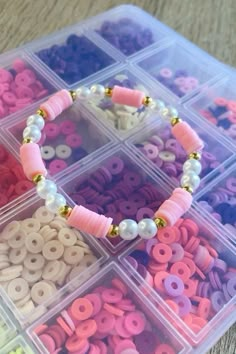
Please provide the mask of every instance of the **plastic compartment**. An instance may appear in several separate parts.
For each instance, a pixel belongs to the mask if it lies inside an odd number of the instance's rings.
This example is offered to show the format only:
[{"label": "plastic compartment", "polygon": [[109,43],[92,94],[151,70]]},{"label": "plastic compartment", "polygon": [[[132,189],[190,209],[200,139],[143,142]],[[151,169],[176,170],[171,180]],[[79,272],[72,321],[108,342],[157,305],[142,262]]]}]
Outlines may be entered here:
[{"label": "plastic compartment", "polygon": [[31,61],[29,56],[23,51],[17,51],[6,55],[0,59],[0,98],[1,96],[0,105],[0,120],[21,110],[28,106],[41,100],[56,91],[53,81],[42,72],[35,63]]},{"label": "plastic compartment", "polygon": [[[164,343],[171,347],[174,353],[188,353],[188,346],[183,342],[175,331],[168,325],[163,317],[145,297],[140,291],[129,279],[122,269],[114,263],[108,265],[95,276],[90,279],[87,283],[68,297],[59,305],[30,327],[27,331],[40,353],[45,354],[52,352],[47,350],[40,339],[40,335],[44,332],[43,324],[51,325],[55,323],[62,310],[67,310],[77,298],[82,298],[88,294],[96,291],[102,292],[104,288],[112,288],[116,289],[112,283],[112,279],[117,279],[123,283],[123,287],[127,290],[127,295],[123,298],[131,298],[138,314],[142,313],[146,320],[146,329],[149,333],[145,332],[147,336],[151,332],[153,337],[154,347]],[[149,340],[146,339],[146,343],[143,347],[139,340],[138,344],[138,338],[143,335],[140,333],[139,337],[134,336],[134,341],[136,338],[136,344],[138,347],[143,349],[138,352],[141,354],[150,354],[154,352],[151,349]],[[110,337],[114,333],[110,328],[106,333],[100,336],[101,340],[106,337]],[[122,317],[127,315],[131,312],[124,311]],[[121,321],[119,318],[112,315],[116,321]],[[90,341],[94,339],[94,336],[90,337]],[[114,353],[113,350],[108,352]],[[118,350],[119,343],[116,348]],[[125,341],[125,338],[120,339]],[[117,291],[121,294],[119,290]]]},{"label": "plastic compartment", "polygon": [[[75,204],[82,205],[91,210],[107,216],[113,218],[113,223],[117,225],[124,219],[130,218],[138,221],[145,217],[152,217],[159,206],[167,197],[168,193],[165,191],[165,187],[162,182],[146,170],[141,161],[137,158],[130,156],[129,150],[121,146],[118,146],[108,153],[94,163],[71,175],[62,181],[62,188],[72,200]],[[114,238],[106,238],[101,240],[111,253],[115,254],[125,247],[127,247],[128,241],[124,241],[119,237]]]},{"label": "plastic compartment", "polygon": [[1,161],[0,170],[0,215],[1,215],[14,206],[21,200],[27,197],[31,192],[33,185],[33,183],[27,180],[25,176],[17,155],[15,151],[16,151],[14,144],[9,145],[1,131],[0,133],[0,163]]},{"label": "plastic compartment", "polygon": [[207,210],[216,219],[216,223],[220,223],[228,230],[232,237],[235,242],[236,240],[236,164],[234,163],[230,168],[217,178],[205,189],[201,192],[197,199],[198,203],[201,208],[202,213]]},{"label": "plastic compartment", "polygon": [[[85,103],[88,109],[94,111],[103,124],[109,127],[115,135],[122,139],[124,139],[128,137],[136,131],[144,128],[150,121],[150,111],[143,106],[139,108],[123,105],[113,103],[109,97],[102,100],[96,101],[92,99]],[[99,77],[98,83],[112,88],[116,85],[139,90],[145,93],[146,96],[152,96],[152,94],[156,89],[151,86],[149,81],[139,70],[135,69],[130,65],[123,65],[115,71],[109,72],[105,76],[103,75]],[[160,87],[157,92],[161,98],[165,95]]]},{"label": "plastic compartment", "polygon": [[0,354],[1,352],[1,348],[5,345],[15,336],[17,331],[16,327],[12,321],[9,316],[4,310],[2,306],[0,304]]},{"label": "plastic compartment", "polygon": [[141,58],[137,60],[137,65],[143,69],[149,76],[161,83],[163,87],[174,95],[176,99],[186,99],[201,89],[202,86],[208,84],[219,76],[219,69],[212,64],[210,68],[203,56],[193,52],[179,42],[171,42],[160,49],[147,53]]},{"label": "plastic compartment", "polygon": [[[130,138],[128,139],[127,143],[132,154],[139,156],[141,153],[145,159],[150,161],[150,167],[155,173],[159,173],[161,171],[165,179],[170,179],[175,185],[179,185],[180,180],[183,172],[183,165],[188,157],[184,150],[171,133],[171,125],[168,123],[163,121],[158,115],[154,115],[153,119],[149,119],[156,121],[154,124],[150,125],[141,131],[135,134]],[[234,156],[233,150],[227,143],[221,142],[221,136],[217,134],[211,135],[204,125],[196,124],[191,116],[185,111],[180,111],[179,114],[184,121],[188,122],[193,129],[197,132],[204,143],[204,148],[201,159],[202,171],[200,175],[201,179],[201,184],[197,192],[201,190],[202,187],[206,185],[208,181],[214,178],[225,170],[225,166],[229,165]]]},{"label": "plastic compartment", "polygon": [[[18,335],[17,337],[1,349],[0,350],[0,354],[13,354],[17,353],[18,354],[19,351],[19,349],[21,354],[37,354],[38,352],[35,347],[32,346],[32,343],[29,343],[29,339],[25,336],[21,335]],[[18,348],[18,352],[17,350]]]},{"label": "plastic compartment", "polygon": [[[48,308],[54,305],[70,291],[73,281],[76,281],[78,286],[86,279],[98,271],[99,267],[106,261],[107,257],[106,253],[95,240],[74,230],[67,227],[65,220],[58,216],[55,219],[53,214],[47,212],[45,209],[38,209],[45,204],[35,196],[9,212],[2,217],[0,226],[1,232],[0,236],[2,247],[8,244],[6,259],[1,265],[0,278],[0,291],[3,301],[5,301],[23,327],[25,326],[46,312]],[[17,278],[27,280],[29,286],[21,283],[15,284],[10,282]],[[40,281],[44,281],[44,286],[37,285],[33,296],[31,291],[32,287],[39,283]],[[6,230],[6,226],[11,223],[11,225]],[[15,221],[21,221],[20,225]],[[69,243],[66,241],[69,237]],[[45,281],[49,286],[45,285]],[[73,246],[77,247],[72,249]]]},{"label": "plastic compartment", "polygon": [[113,57],[112,53],[107,53],[94,41],[93,36],[86,32],[83,31],[82,26],[73,26],[71,28],[56,35],[52,35],[44,40],[37,41],[37,44],[33,44],[29,46],[29,50],[34,53],[45,66],[50,69],[57,77],[61,79],[62,84],[68,86],[73,85],[115,64],[116,61]]},{"label": "plastic compartment", "polygon": [[94,29],[102,38],[126,56],[130,56],[139,52],[142,50],[147,48],[152,45],[152,44],[162,42],[167,36],[166,32],[158,26],[156,21],[153,17],[142,11],[137,7],[128,5],[124,5],[111,10],[101,15],[96,17],[96,22],[92,19],[87,25],[90,29]]},{"label": "plastic compartment", "polygon": [[[109,143],[112,144],[111,140],[115,140],[105,130],[100,127],[99,123],[96,124],[94,116],[83,109],[78,101],[67,110],[60,115],[54,122],[47,122],[42,133],[42,138],[39,144],[41,147],[42,156],[50,175],[55,175],[60,176],[61,174],[65,175],[65,173],[71,166],[75,164],[76,168],[83,166],[83,161],[89,160],[94,155],[108,148]],[[30,109],[25,116],[5,124],[7,130],[10,134],[10,140],[15,139],[20,144],[22,140],[22,133],[26,125],[26,117],[35,113]]]},{"label": "plastic compartment", "polygon": [[[229,282],[236,281],[236,264],[235,260],[236,248],[221,235],[215,227],[204,219],[195,211],[191,210],[183,219],[182,225],[179,220],[174,227],[167,228],[157,236],[156,241],[140,241],[130,247],[119,258],[122,264],[137,282],[142,284],[142,288],[168,320],[173,325],[177,328],[180,334],[192,345],[197,348],[201,345],[202,351],[197,349],[197,353],[205,352],[210,346],[214,344],[230,325],[234,323],[236,313],[235,304],[236,294]],[[166,279],[169,275],[174,275],[178,278],[172,279],[168,286]],[[168,256],[174,257],[170,261],[164,262],[164,258]],[[159,262],[154,258],[160,248]],[[179,284],[179,279],[183,280],[182,285]],[[184,284],[184,294],[182,291]],[[231,295],[227,290],[230,289]],[[179,244],[182,248],[181,252]]]},{"label": "plastic compartment", "polygon": [[236,81],[231,77],[225,77],[225,78],[213,86],[203,92],[187,103],[187,107],[198,114],[201,117],[211,123],[218,128],[221,133],[227,137],[232,139],[235,144],[236,138],[236,96],[235,91]]}]

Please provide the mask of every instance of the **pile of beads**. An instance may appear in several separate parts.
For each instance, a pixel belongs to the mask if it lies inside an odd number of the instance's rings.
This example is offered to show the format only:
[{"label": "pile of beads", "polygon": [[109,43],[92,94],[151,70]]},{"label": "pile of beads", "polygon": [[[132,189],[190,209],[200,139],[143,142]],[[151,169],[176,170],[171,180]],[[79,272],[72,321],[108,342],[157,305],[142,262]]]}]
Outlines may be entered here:
[{"label": "pile of beads", "polygon": [[1,144],[0,147],[0,207],[4,206],[29,190],[33,187],[33,183],[27,180],[24,173],[21,165],[11,153]]},{"label": "pile of beads", "polygon": [[187,70],[182,69],[178,69],[174,71],[170,68],[168,67],[164,67],[160,69],[158,73],[155,73],[154,77],[162,84],[169,89],[179,97],[182,97],[187,94],[191,92],[199,87],[199,81],[197,77],[194,77],[189,74]]},{"label": "pile of beads", "polygon": [[[173,135],[170,128],[166,125],[154,129],[145,140],[140,133],[140,138],[136,138],[134,142],[135,146],[151,161],[167,175],[173,179],[178,184],[183,171],[183,164],[187,157],[187,154],[178,141]],[[201,132],[200,136],[204,142],[204,149],[201,160],[202,169],[200,175],[201,178],[205,177],[219,166],[231,155],[231,153],[219,145],[205,133]],[[220,171],[222,174],[223,170],[223,166]]]},{"label": "pile of beads", "polygon": [[[140,123],[144,121],[147,115],[146,110],[126,105],[122,105],[117,103],[113,103],[110,99],[106,98],[98,102],[93,99],[88,102],[103,120],[107,120],[111,126],[121,132],[127,131],[135,127]],[[114,77],[104,84],[106,88],[107,87],[112,87],[116,85],[127,88],[135,90],[139,90],[144,91],[147,97],[149,94],[145,87],[141,84],[136,81],[133,77],[131,78],[129,74],[125,73],[121,73],[114,76]]]},{"label": "pile of beads", "polygon": [[[120,235],[125,240],[134,240],[138,235],[145,239],[153,238],[157,233],[158,228],[168,225],[174,225],[177,220],[190,208],[192,201],[192,193],[199,186],[200,182],[201,163],[199,161],[204,144],[197,134],[188,124],[178,117],[178,111],[172,107],[166,107],[162,101],[158,100],[153,100],[149,97],[145,96],[144,92],[137,90],[133,90],[117,86],[105,89],[103,85],[93,85],[90,89],[86,87],[81,87],[74,91],[61,90],[51,97],[44,103],[40,105],[40,108],[35,115],[30,116],[27,120],[27,126],[23,132],[23,143],[20,150],[21,161],[27,178],[34,181],[37,185],[37,192],[42,199],[45,199],[45,206],[52,212],[61,215],[68,219],[68,224],[96,237],[103,238],[108,235],[111,237]],[[155,213],[155,219],[147,218],[143,219],[137,223],[131,219],[124,220],[118,225],[112,225],[112,218],[108,218],[81,206],[76,205],[73,209],[67,205],[64,196],[58,193],[56,184],[52,181],[45,179],[47,172],[43,162],[38,144],[41,138],[41,132],[46,124],[44,119],[53,120],[67,108],[71,106],[74,100],[83,100],[88,99],[91,95],[100,99],[106,96],[111,97],[112,102],[137,107],[149,106],[152,111],[158,112],[163,119],[171,123],[172,127],[172,133],[185,149],[190,158],[184,163],[183,168],[184,173],[181,178],[181,188],[176,188],[173,192],[169,199],[164,202]]]},{"label": "pile of beads", "polygon": [[29,353],[25,351],[22,347],[23,346],[17,346],[17,347],[10,351],[11,352],[5,353],[8,354],[27,354]]},{"label": "pile of beads", "polygon": [[236,293],[236,269],[229,266],[223,258],[218,253],[207,239],[202,236],[204,229],[199,227],[192,219],[180,219],[175,226],[160,230],[156,238],[141,243],[127,256],[127,260],[143,278],[145,282],[155,289],[162,297],[168,306],[197,334],[223,307]]},{"label": "pile of beads", "polygon": [[212,214],[215,218],[229,229],[235,236],[236,218],[236,177],[234,172],[230,175],[219,185],[217,185],[207,192],[200,198],[199,205]]},{"label": "pile of beads", "polygon": [[40,325],[34,331],[38,336],[40,340],[51,354],[56,353],[64,353],[68,354],[77,353],[83,354],[87,353],[92,354],[106,353],[123,354],[174,354],[178,352],[168,343],[169,339],[166,334],[154,327],[143,311],[141,306],[135,304],[134,297],[130,292],[127,286],[118,278],[113,278],[108,286],[103,285],[93,289],[94,290],[82,297],[77,298],[65,309],[58,315],[45,324]]},{"label": "pile of beads", "polygon": [[212,104],[204,109],[198,109],[198,113],[205,118],[210,122],[217,126],[220,130],[233,139],[236,139],[236,100],[230,100],[223,97],[215,97]]},{"label": "pile of beads", "polygon": [[0,68],[0,119],[5,117],[10,114],[14,113],[23,108],[36,101],[40,100],[48,95],[49,91],[53,91],[48,87],[46,88],[44,83],[33,69],[28,67],[26,63],[22,59],[18,58],[20,59],[15,59],[12,65],[12,69],[8,69]]},{"label": "pile of beads", "polygon": [[60,77],[68,84],[72,84],[85,78],[109,66],[114,63],[114,59],[97,47],[93,42],[83,35],[79,36],[76,34],[70,34],[67,38],[64,44],[55,44],[48,48],[42,49],[35,54]]},{"label": "pile of beads", "polygon": [[131,55],[152,44],[154,40],[152,31],[148,28],[143,28],[138,22],[134,21],[129,18],[122,18],[117,21],[104,21],[101,26],[97,31],[101,36],[116,48],[126,55]]},{"label": "pile of beads", "polygon": [[[115,224],[119,224],[122,220],[127,218],[139,221],[145,218],[152,218],[156,210],[165,199],[158,187],[145,177],[128,161],[124,158],[115,155],[104,162],[102,166],[97,169],[83,180],[79,178],[74,180],[69,187],[68,193],[72,200],[77,204],[86,207],[90,210],[94,211],[112,218]],[[115,244],[119,243],[122,239],[118,237],[108,239],[111,243]]]},{"label": "pile of beads", "polygon": [[15,220],[5,226],[0,235],[0,286],[2,286],[21,314],[25,316],[32,312],[36,306],[41,304],[54,294],[64,285],[80,274],[92,264],[96,262],[97,258],[78,230],[69,228],[64,219],[55,215],[42,206],[37,209],[31,217],[19,221]]}]

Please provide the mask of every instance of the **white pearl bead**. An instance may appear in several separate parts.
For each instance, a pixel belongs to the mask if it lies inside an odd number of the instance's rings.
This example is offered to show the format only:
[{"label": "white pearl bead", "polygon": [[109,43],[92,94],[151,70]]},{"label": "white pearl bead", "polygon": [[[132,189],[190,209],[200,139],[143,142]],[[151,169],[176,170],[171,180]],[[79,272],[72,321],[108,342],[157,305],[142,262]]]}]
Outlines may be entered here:
[{"label": "white pearl bead", "polygon": [[84,86],[82,86],[75,90],[77,99],[82,100],[87,100],[91,94],[91,93],[90,89]]},{"label": "white pearl bead", "polygon": [[59,209],[65,205],[66,205],[66,201],[63,195],[62,195],[58,193],[54,194],[55,193],[50,193],[49,195],[48,193],[45,203],[45,207],[46,205],[47,209],[53,213],[57,213],[59,210]]},{"label": "white pearl bead", "polygon": [[48,195],[51,195],[56,194],[57,190],[57,186],[56,185],[53,181],[45,179],[37,183],[37,188],[36,186],[37,193],[42,199],[46,199]]},{"label": "white pearl bead", "polygon": [[91,93],[94,98],[103,99],[105,95],[105,88],[104,86],[99,84],[94,84],[96,85],[92,85],[90,89]]},{"label": "white pearl bead", "polygon": [[158,99],[154,101],[156,106],[156,110],[160,111],[161,110],[165,108],[165,103],[161,100]]},{"label": "white pearl bead", "polygon": [[183,165],[183,169],[184,173],[187,173],[188,171],[192,171],[196,173],[198,175],[199,175],[202,169],[201,163],[197,160],[193,159],[190,159],[186,161]]},{"label": "white pearl bead", "polygon": [[38,114],[34,114],[34,115],[29,116],[26,123],[27,126],[36,125],[41,131],[44,128],[45,124],[45,122],[42,116]]},{"label": "white pearl bead", "polygon": [[182,187],[187,186],[191,187],[193,190],[197,189],[200,184],[200,179],[198,175],[194,172],[192,171],[188,171],[182,175],[181,180],[180,182]]},{"label": "white pearl bead", "polygon": [[31,126],[27,126],[23,131],[23,138],[31,138],[34,143],[38,143],[40,141],[41,137],[41,132],[37,125],[29,125]]},{"label": "white pearl bead", "polygon": [[140,237],[144,239],[149,239],[154,237],[157,233],[157,227],[155,223],[152,219],[146,218],[144,219],[142,219],[138,224],[138,232]]},{"label": "white pearl bead", "polygon": [[134,220],[130,219],[124,219],[119,225],[119,233],[120,237],[126,240],[131,240],[135,239],[138,235],[138,226],[136,222]]},{"label": "white pearl bead", "polygon": [[178,111],[175,107],[169,106],[167,107],[168,111],[168,114],[169,118],[173,118],[178,117]]}]

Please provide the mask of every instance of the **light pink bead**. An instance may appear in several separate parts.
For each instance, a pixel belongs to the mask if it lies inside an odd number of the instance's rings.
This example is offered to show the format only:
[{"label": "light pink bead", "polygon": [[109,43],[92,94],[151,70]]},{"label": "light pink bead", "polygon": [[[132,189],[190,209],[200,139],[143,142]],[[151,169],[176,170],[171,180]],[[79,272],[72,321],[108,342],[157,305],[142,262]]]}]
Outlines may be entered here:
[{"label": "light pink bead", "polygon": [[107,234],[112,223],[112,218],[108,218],[103,215],[98,215],[98,214],[87,209],[82,206],[75,206],[72,211],[67,221],[68,224],[73,227],[77,228],[98,238],[104,238]]},{"label": "light pink bead", "polygon": [[182,215],[188,211],[192,203],[192,198],[191,194],[183,189],[179,188],[176,188],[170,198],[165,201],[159,208],[155,214],[156,219],[157,218],[162,218],[166,221],[168,226],[173,226],[178,220]]},{"label": "light pink bead", "polygon": [[49,98],[45,103],[41,104],[40,109],[42,109],[46,114],[46,118],[49,120],[53,120],[60,114],[65,110],[72,105],[73,101],[71,96],[69,92],[68,91],[64,89]]},{"label": "light pink bead", "polygon": [[128,88],[122,87],[115,85],[112,92],[112,96],[111,98],[112,102],[120,104],[125,105],[131,106],[138,107],[142,106],[143,103],[142,103],[145,96],[146,95],[142,92],[138,90],[133,90]]},{"label": "light pink bead", "polygon": [[185,122],[181,122],[172,127],[172,133],[188,154],[192,153],[193,152],[201,151],[203,149],[204,145],[203,141],[199,138],[198,134],[194,131],[188,123]]},{"label": "light pink bead", "polygon": [[21,161],[25,175],[30,180],[32,180],[35,175],[40,174],[44,176],[48,175],[47,174],[47,171],[43,162],[41,155],[39,146],[35,143],[31,143],[27,144],[23,144],[20,149],[20,155]]}]

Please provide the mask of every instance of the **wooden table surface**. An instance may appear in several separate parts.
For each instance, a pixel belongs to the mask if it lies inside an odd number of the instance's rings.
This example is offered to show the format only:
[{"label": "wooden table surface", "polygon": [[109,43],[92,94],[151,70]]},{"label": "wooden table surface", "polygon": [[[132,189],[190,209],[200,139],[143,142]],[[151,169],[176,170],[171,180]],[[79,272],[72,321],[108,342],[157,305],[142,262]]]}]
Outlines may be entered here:
[{"label": "wooden table surface", "polygon": [[[128,2],[139,6],[153,15],[220,60],[230,65],[236,66],[236,0],[136,0]],[[66,26],[80,21],[86,18],[97,14],[120,4],[126,3],[129,1],[110,0],[106,1],[102,0],[0,0],[0,53],[17,47],[25,43],[62,28]],[[236,354],[236,325],[233,326],[209,352],[211,354]]]}]

